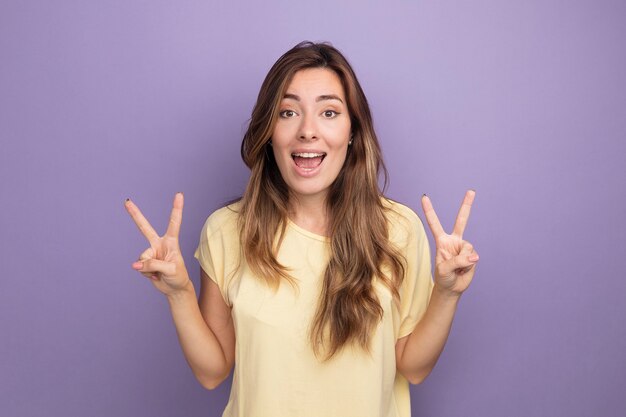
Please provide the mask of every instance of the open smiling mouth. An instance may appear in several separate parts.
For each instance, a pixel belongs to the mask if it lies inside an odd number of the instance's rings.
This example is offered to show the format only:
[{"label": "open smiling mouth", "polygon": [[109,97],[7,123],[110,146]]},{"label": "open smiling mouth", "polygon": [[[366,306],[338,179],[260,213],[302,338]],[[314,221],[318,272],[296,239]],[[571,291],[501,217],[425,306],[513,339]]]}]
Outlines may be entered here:
[{"label": "open smiling mouth", "polygon": [[313,169],[319,166],[322,162],[326,155],[326,153],[292,153],[292,157],[296,165],[301,168],[306,169]]}]

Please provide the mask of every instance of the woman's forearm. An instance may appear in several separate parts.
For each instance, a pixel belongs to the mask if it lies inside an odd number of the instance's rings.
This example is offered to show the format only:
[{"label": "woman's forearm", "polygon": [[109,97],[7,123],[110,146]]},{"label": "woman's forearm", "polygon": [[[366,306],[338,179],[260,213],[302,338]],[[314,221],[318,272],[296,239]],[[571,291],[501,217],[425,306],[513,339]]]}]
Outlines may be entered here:
[{"label": "woman's forearm", "polygon": [[408,381],[414,384],[422,382],[433,369],[444,347],[448,337],[459,300],[460,294],[455,295],[440,289],[435,286],[432,293],[428,307],[424,315],[413,331],[408,337],[400,354],[401,356],[398,362],[398,369]]},{"label": "woman's forearm", "polygon": [[230,367],[218,339],[202,317],[193,284],[190,280],[187,289],[167,297],[180,344],[185,357],[195,376],[205,388],[212,389],[218,386],[229,375]]}]

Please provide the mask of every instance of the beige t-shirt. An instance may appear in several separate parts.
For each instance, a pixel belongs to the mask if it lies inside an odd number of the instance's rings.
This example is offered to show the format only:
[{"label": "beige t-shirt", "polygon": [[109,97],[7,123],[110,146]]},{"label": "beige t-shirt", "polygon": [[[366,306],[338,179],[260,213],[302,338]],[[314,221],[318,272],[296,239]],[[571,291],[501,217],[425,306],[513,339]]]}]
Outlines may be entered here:
[{"label": "beige t-shirt", "polygon": [[289,221],[277,260],[290,270],[298,285],[296,290],[286,282],[275,292],[268,288],[263,281],[252,275],[245,262],[240,260],[240,244],[237,222],[239,203],[217,210],[206,220],[195,255],[206,274],[216,282],[226,303],[231,306],[236,336],[236,359],[230,398],[223,417],[280,417],[284,416],[313,417],[410,417],[410,400],[408,382],[396,371],[395,344],[398,339],[410,334],[426,309],[432,288],[430,255],[428,242],[422,223],[412,209],[389,200],[387,217],[390,225],[390,239],[407,259],[408,266],[400,294],[400,307],[393,301],[390,291],[380,283],[374,282],[377,294],[384,311],[383,317],[371,339],[371,354],[358,347],[348,347],[326,362],[320,362],[313,354],[309,341],[309,326],[316,309],[328,256],[329,239],[307,231]]}]

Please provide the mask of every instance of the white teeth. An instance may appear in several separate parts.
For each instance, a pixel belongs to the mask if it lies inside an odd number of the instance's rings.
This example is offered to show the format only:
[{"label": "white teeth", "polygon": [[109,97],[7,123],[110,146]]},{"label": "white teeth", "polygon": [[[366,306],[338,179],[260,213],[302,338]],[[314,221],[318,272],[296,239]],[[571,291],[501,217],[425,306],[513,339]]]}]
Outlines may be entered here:
[{"label": "white teeth", "polygon": [[314,158],[321,157],[325,155],[325,153],[293,153],[292,156],[303,158]]}]

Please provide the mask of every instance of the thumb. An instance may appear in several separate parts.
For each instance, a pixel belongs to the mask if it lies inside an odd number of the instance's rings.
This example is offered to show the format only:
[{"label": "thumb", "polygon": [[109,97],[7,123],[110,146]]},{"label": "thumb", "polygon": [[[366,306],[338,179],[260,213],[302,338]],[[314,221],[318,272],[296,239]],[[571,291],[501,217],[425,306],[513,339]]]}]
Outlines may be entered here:
[{"label": "thumb", "polygon": [[472,267],[474,265],[478,262],[479,256],[475,251],[471,253],[462,253],[438,264],[437,267],[440,277],[451,275],[453,271]]},{"label": "thumb", "polygon": [[135,262],[133,265],[133,268],[142,273],[154,274],[159,273],[167,276],[171,276],[176,274],[176,263],[155,259],[147,259],[147,260]]}]

